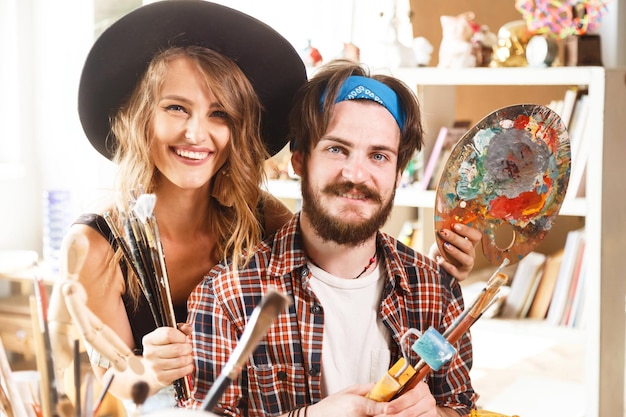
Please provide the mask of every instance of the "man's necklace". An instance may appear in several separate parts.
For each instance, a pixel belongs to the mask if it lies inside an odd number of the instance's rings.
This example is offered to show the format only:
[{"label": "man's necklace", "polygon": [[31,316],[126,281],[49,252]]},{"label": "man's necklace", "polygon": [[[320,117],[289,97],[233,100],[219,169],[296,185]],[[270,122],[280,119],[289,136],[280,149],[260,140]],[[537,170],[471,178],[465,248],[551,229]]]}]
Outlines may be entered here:
[{"label": "man's necklace", "polygon": [[[355,277],[352,279],[357,279],[361,277],[376,261],[377,257],[377,250],[369,260],[368,263],[360,273]],[[320,268],[318,264],[309,257],[309,261],[314,265],[319,268]]]},{"label": "man's necklace", "polygon": [[368,263],[360,273],[355,277],[352,279],[357,279],[361,277],[376,261],[376,251],[373,256],[370,258]]}]

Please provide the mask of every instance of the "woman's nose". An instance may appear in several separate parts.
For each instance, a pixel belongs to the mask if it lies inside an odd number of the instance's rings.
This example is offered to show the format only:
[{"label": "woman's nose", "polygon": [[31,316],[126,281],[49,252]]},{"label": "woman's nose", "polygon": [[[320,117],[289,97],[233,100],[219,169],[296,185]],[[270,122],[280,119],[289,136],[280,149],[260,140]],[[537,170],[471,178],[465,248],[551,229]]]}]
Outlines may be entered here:
[{"label": "woman's nose", "polygon": [[199,144],[205,141],[208,137],[208,122],[202,117],[193,116],[188,119],[185,135],[185,139],[192,144]]}]

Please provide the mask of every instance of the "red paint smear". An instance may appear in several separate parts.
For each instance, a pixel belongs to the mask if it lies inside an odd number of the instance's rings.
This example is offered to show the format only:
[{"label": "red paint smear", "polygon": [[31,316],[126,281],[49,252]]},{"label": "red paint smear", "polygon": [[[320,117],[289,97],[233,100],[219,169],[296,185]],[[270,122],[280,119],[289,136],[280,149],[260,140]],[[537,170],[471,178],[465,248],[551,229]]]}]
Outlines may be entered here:
[{"label": "red paint smear", "polygon": [[530,120],[530,117],[526,115],[519,115],[517,119],[515,120],[514,125],[515,128],[521,130],[525,129],[528,124]]},{"label": "red paint smear", "polygon": [[542,138],[552,152],[554,153],[558,152],[559,138],[557,131],[553,128],[544,125],[540,125],[541,127],[540,132],[543,132]]},{"label": "red paint smear", "polygon": [[506,197],[499,197],[491,201],[489,211],[489,215],[494,218],[505,219],[528,220],[544,206],[545,198],[534,192],[523,192],[518,197],[510,199]]}]

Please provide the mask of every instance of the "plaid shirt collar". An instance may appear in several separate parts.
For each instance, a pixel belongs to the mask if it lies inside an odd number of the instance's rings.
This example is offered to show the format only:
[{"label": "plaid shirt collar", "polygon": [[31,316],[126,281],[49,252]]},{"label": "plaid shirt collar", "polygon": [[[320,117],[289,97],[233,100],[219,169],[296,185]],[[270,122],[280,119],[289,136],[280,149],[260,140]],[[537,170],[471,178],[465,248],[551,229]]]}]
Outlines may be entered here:
[{"label": "plaid shirt collar", "polygon": [[[267,274],[274,276],[282,276],[293,273],[296,270],[305,267],[308,261],[308,257],[305,253],[300,225],[300,219],[301,213],[298,212],[280,229],[276,233],[275,237],[271,236],[265,241],[273,245],[271,252],[271,257],[268,264]],[[398,281],[400,290],[410,292],[409,280],[404,268],[402,260],[397,256],[397,252],[390,249],[396,246],[397,241],[387,234],[380,231],[377,231],[376,244],[379,252],[383,247],[386,274],[393,288]],[[302,283],[306,286],[306,281]],[[309,280],[306,276],[305,280]]]}]

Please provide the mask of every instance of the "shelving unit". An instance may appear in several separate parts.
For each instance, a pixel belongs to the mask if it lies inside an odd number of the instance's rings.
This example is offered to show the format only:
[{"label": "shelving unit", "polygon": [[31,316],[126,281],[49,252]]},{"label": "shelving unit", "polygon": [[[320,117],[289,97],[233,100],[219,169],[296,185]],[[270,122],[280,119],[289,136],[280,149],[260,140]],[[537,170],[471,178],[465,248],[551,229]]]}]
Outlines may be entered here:
[{"label": "shelving unit", "polygon": [[[415,86],[423,108],[426,126],[450,125],[454,117],[455,86],[553,86],[585,86],[588,90],[591,110],[588,121],[593,137],[588,136],[584,139],[593,141],[587,162],[586,177],[586,197],[563,201],[561,215],[584,216],[587,242],[586,252],[589,278],[586,288],[584,318],[586,324],[581,330],[585,346],[585,363],[571,363],[572,367],[584,366],[585,399],[575,398],[551,399],[555,401],[576,401],[585,409],[584,416],[623,416],[624,412],[625,304],[626,286],[620,260],[622,248],[626,247],[626,182],[620,169],[626,162],[626,139],[623,128],[626,124],[626,70],[609,70],[599,67],[557,67],[553,68],[475,68],[455,70],[444,70],[436,68],[398,69],[391,72],[411,86]],[[430,222],[433,216],[420,216],[421,222]],[[534,327],[528,325],[527,330],[532,334]],[[419,206],[427,211],[432,206]],[[515,104],[515,98],[511,97],[511,104]],[[478,97],[481,101],[490,98]]]},{"label": "shelving unit", "polygon": [[[624,275],[623,251],[626,246],[626,182],[623,169],[626,161],[626,69],[605,69],[601,67],[556,67],[552,68],[471,68],[457,70],[433,68],[403,68],[392,70],[392,74],[415,88],[421,103],[426,132],[437,132],[440,126],[450,125],[455,117],[455,90],[457,86],[535,86],[582,86],[587,87],[591,109],[588,122],[594,135],[584,138],[593,141],[586,166],[586,198],[565,199],[560,214],[564,216],[579,216],[585,219],[587,246],[585,257],[589,268],[584,307],[584,324],[576,338],[584,345],[584,363],[572,360],[571,367],[584,368],[584,400],[577,396],[566,398],[550,398],[545,401],[569,401],[578,403],[585,417],[624,416],[624,383],[626,326],[625,313],[626,282]],[[432,210],[435,198],[434,192],[404,188],[397,191],[396,204],[418,208],[424,242],[421,246],[427,248],[435,237],[427,231],[432,230]],[[268,190],[280,198],[300,198],[300,192],[297,181],[269,181]],[[545,337],[545,323],[536,324],[519,325],[519,331],[534,337],[539,331]],[[426,137],[425,158],[428,157],[434,137]],[[486,101],[490,97],[480,96],[477,100]],[[511,104],[517,104],[515,97],[511,97]],[[523,401],[534,401],[531,397]]]}]

